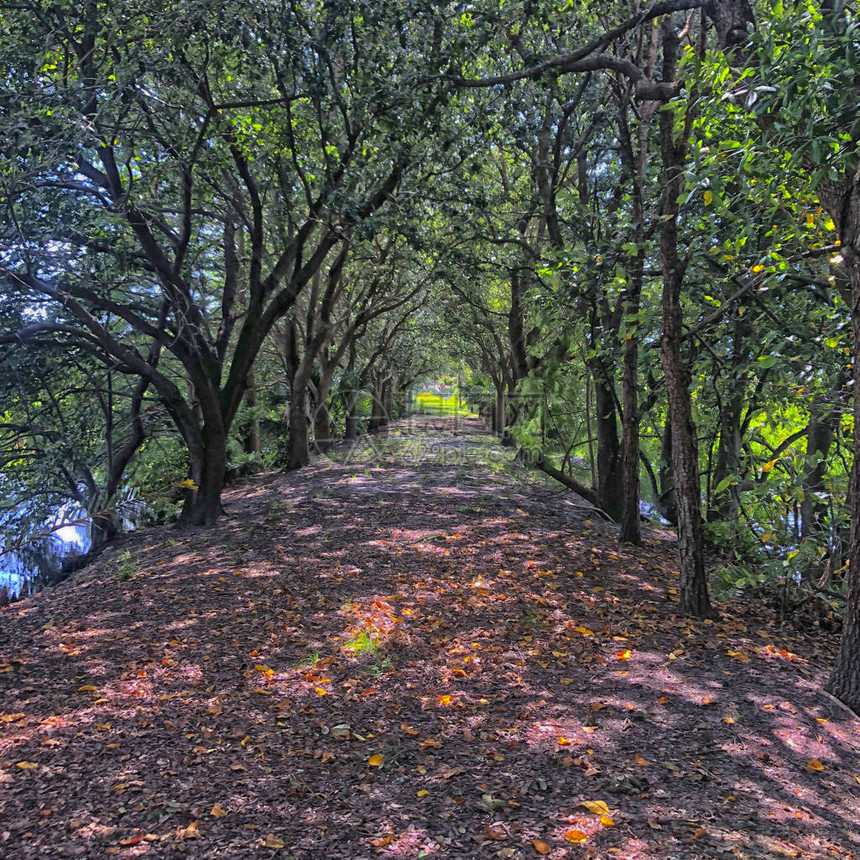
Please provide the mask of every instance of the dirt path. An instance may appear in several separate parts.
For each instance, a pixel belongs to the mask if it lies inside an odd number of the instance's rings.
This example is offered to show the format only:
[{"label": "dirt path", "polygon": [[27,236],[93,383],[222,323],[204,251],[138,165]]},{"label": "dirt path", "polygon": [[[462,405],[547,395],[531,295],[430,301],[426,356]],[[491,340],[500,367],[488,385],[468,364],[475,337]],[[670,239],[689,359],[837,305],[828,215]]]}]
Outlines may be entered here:
[{"label": "dirt path", "polygon": [[694,623],[674,615],[674,554],[665,534],[651,533],[641,550],[615,545],[613,528],[592,515],[586,503],[517,468],[475,422],[449,423],[421,419],[295,474],[267,474],[227,494],[228,519],[217,530],[184,532],[161,529],[135,535],[65,584],[0,612],[0,858],[104,857],[331,858],[699,858],[860,857],[860,726],[819,691],[836,642],[772,627],[764,609],[729,607],[721,623]]}]

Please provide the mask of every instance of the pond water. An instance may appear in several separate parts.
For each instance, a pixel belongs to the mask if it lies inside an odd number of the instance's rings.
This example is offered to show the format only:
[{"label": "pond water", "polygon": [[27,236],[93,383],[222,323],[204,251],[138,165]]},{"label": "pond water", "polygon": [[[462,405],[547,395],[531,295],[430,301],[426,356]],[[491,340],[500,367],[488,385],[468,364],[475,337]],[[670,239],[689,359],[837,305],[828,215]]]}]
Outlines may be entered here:
[{"label": "pond water", "polygon": [[0,555],[0,596],[5,586],[9,599],[21,595],[22,591],[30,592],[56,581],[59,577],[63,561],[70,556],[85,553],[90,547],[90,523],[82,523],[63,527],[38,540],[12,551]]}]

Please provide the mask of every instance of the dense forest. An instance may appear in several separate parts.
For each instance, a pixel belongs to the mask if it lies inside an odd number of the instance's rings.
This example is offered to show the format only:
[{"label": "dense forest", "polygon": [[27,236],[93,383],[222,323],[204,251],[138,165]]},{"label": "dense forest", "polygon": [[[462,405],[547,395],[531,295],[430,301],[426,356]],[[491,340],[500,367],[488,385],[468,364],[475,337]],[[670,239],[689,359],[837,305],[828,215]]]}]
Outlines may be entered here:
[{"label": "dense forest", "polygon": [[131,509],[155,522],[213,525],[229,480],[262,469],[303,467],[340,440],[379,429],[402,411],[416,382],[447,378],[517,456],[581,494],[617,525],[620,543],[639,545],[643,512],[677,527],[680,612],[698,618],[717,617],[709,599],[767,587],[784,615],[803,610],[808,623],[842,625],[842,646],[827,689],[860,711],[860,531],[858,381],[853,369],[860,356],[860,24],[855,5],[837,0],[665,0],[658,2],[363,0],[43,2],[12,0],[0,14],[0,501],[6,545],[19,545],[59,516],[92,516],[95,547],[114,538]]}]

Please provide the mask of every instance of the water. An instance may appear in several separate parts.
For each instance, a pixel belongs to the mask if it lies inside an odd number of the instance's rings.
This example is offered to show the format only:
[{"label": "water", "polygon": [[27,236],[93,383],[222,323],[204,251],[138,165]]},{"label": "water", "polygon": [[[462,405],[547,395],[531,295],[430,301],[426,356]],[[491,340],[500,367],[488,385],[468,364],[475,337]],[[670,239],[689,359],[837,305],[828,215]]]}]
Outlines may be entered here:
[{"label": "water", "polygon": [[65,526],[51,533],[45,537],[13,551],[0,555],[0,594],[5,586],[10,597],[19,596],[25,589],[29,592],[56,581],[59,576],[63,561],[70,556],[85,553],[90,547],[90,524],[86,522],[78,524]]}]

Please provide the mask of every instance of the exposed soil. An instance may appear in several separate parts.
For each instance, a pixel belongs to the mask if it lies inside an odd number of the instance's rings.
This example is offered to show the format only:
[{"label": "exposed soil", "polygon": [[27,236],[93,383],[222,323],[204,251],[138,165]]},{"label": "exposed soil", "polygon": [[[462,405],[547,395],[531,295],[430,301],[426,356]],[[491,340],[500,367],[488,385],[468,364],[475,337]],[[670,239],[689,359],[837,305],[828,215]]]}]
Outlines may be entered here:
[{"label": "exposed soil", "polygon": [[581,500],[511,463],[477,422],[418,419],[299,472],[262,475],[226,495],[228,516],[218,528],[193,532],[159,529],[136,534],[61,585],[0,612],[0,858],[64,857],[373,858],[697,858],[860,857],[860,723],[820,691],[837,642],[831,634],[807,635],[774,624],[771,610],[751,602],[721,606],[722,622],[694,622],[676,615],[673,535],[650,530],[644,548],[619,547],[614,530]]}]

